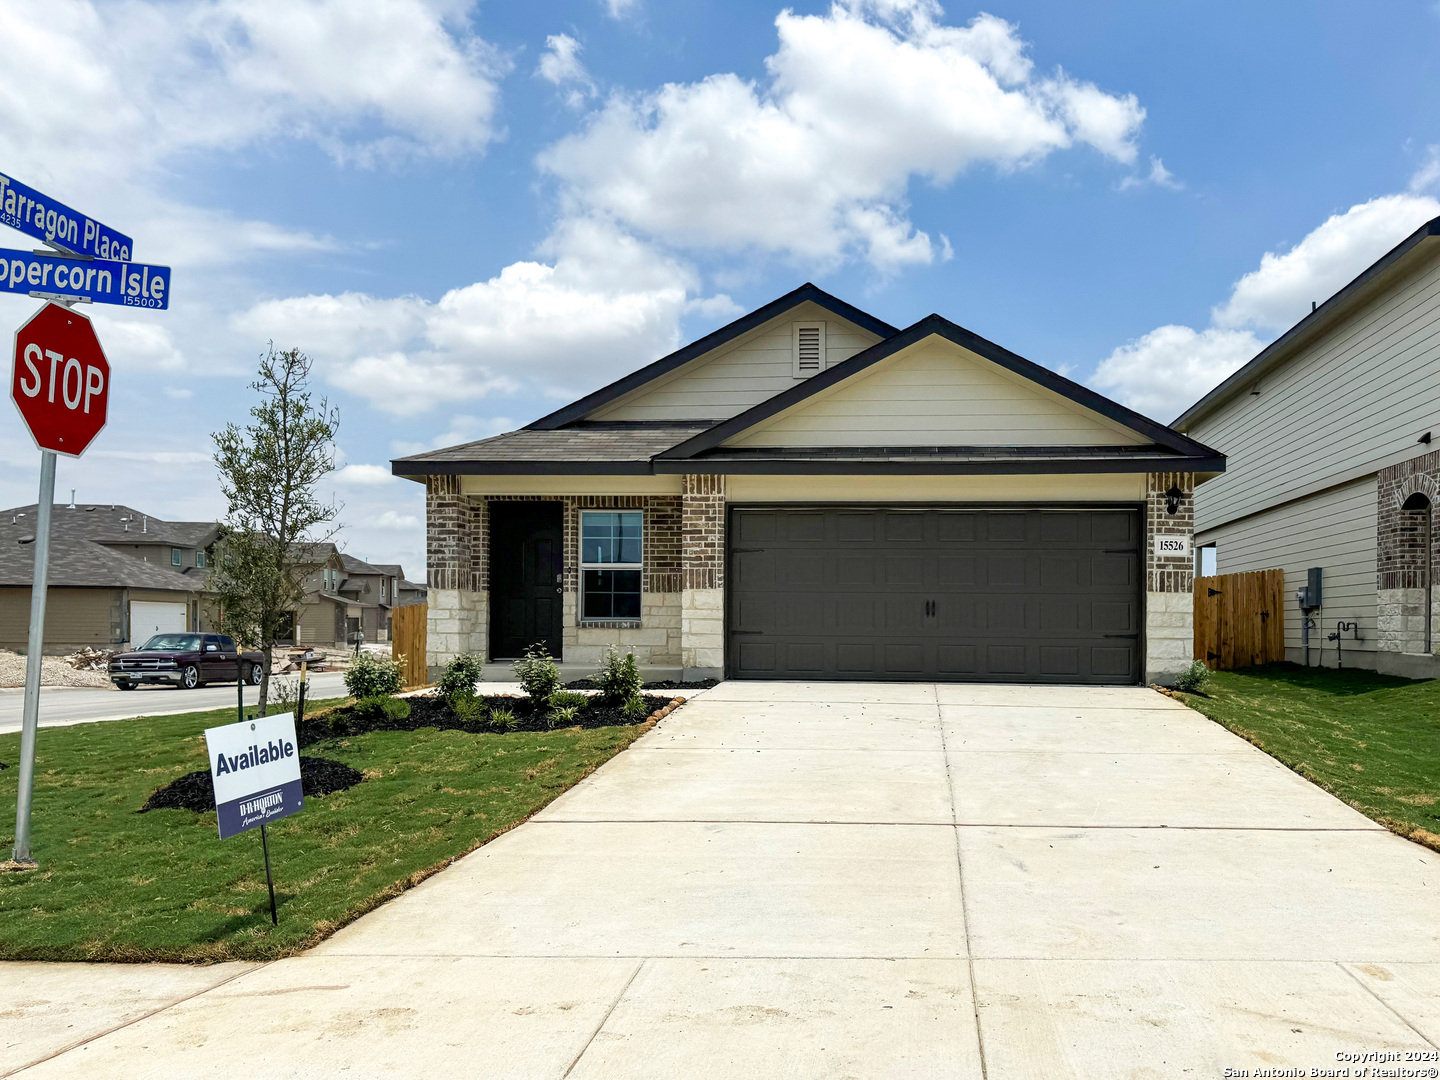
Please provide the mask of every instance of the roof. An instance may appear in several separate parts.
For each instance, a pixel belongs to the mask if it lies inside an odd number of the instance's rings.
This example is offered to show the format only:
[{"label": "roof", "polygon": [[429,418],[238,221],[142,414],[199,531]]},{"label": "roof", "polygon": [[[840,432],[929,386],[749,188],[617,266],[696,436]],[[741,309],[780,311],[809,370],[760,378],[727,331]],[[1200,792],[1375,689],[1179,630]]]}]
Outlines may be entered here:
[{"label": "roof", "polygon": [[547,430],[563,427],[581,420],[596,409],[666,375],[682,366],[805,303],[812,303],[882,338],[887,338],[897,332],[897,328],[808,283],[668,355],[530,424],[527,428]]},{"label": "roof", "polygon": [[[203,547],[215,539],[221,529],[217,522],[169,522],[121,504],[76,504],[73,508],[68,504],[56,503],[51,512],[51,538],[76,538],[108,543],[173,545],[187,547]],[[34,533],[37,503],[0,511],[0,522],[9,527],[12,521],[24,531]]]},{"label": "roof", "polygon": [[1375,290],[1383,288],[1394,274],[1403,272],[1415,262],[1429,258],[1440,249],[1440,216],[1421,226],[1324,302],[1319,304],[1289,330],[1181,414],[1170,426],[1182,430],[1187,430],[1294,355],[1304,346],[1348,316],[1357,305],[1367,300]]},{"label": "roof", "polygon": [[[203,591],[204,580],[187,576],[170,568],[115,551],[97,542],[70,538],[52,537],[50,546],[48,584],[52,587],[138,588],[193,593]],[[14,534],[0,537],[0,586],[31,586],[33,582],[35,548],[33,543],[20,544]]]},{"label": "roof", "polygon": [[629,421],[621,422],[584,422],[560,429],[525,428],[483,440],[395,460],[391,472],[401,476],[463,474],[482,470],[488,473],[652,473],[650,462],[656,455],[712,427],[713,421],[662,423]]},{"label": "roof", "polygon": [[383,568],[366,562],[358,558],[341,552],[339,556],[342,569],[348,574],[361,574],[383,576],[390,576],[389,572]]},{"label": "roof", "polygon": [[403,567],[399,564],[391,564],[373,563],[372,566],[378,571],[388,576],[403,579],[404,577]]}]

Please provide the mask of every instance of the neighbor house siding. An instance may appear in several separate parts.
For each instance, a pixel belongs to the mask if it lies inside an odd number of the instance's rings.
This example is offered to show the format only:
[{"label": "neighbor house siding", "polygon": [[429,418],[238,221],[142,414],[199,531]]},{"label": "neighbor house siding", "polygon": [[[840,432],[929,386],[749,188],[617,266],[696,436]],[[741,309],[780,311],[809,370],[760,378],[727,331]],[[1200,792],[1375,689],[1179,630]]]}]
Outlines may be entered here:
[{"label": "neighbor house siding", "polygon": [[1366,653],[1365,666],[1373,667],[1377,643],[1376,572],[1377,545],[1376,530],[1377,492],[1375,477],[1369,477],[1225,526],[1197,531],[1196,544],[1216,544],[1218,573],[1227,574],[1274,568],[1285,570],[1284,612],[1287,658],[1303,662],[1300,614],[1295,592],[1305,583],[1309,567],[1323,568],[1322,597],[1325,605],[1316,615],[1317,627],[1311,631],[1312,663],[1335,664],[1335,645],[1324,640],[1339,620],[1360,622],[1362,641],[1345,640],[1344,652]]},{"label": "neighbor house siding", "polygon": [[674,373],[592,413],[590,420],[680,420],[729,418],[795,385],[792,360],[793,322],[825,322],[827,366],[833,366],[878,342],[879,338],[813,303],[799,306],[721,348],[703,356]]},{"label": "neighbor house siding", "polygon": [[1197,524],[1202,531],[1342,480],[1355,479],[1416,451],[1418,438],[1440,419],[1440,386],[1435,359],[1440,350],[1440,261],[1433,260],[1375,298],[1256,383],[1257,394],[1244,391],[1188,428],[1189,435],[1224,452],[1230,461],[1227,473],[1203,485],[1197,494]]},{"label": "neighbor house siding", "polygon": [[726,445],[742,447],[851,446],[1070,446],[1139,445],[1148,439],[1060,397],[952,343],[931,338],[876,364],[873,368],[803,402],[727,441]]},{"label": "neighbor house siding", "polygon": [[[44,651],[48,653],[66,653],[85,646],[101,649],[112,648],[122,643],[116,632],[117,621],[121,616],[121,602],[123,590],[111,588],[62,588],[49,588],[46,600]],[[28,587],[2,587],[0,591],[0,648],[22,652],[27,650],[31,592]]]}]

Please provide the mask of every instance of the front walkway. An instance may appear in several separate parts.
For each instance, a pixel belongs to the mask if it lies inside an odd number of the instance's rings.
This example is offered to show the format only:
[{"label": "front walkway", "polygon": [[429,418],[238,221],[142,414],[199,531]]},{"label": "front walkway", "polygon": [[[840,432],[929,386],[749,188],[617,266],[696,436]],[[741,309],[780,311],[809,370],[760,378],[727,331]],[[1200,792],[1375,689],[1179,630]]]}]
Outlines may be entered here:
[{"label": "front walkway", "polygon": [[275,1077],[696,1078],[985,1077],[989,1079],[1220,1076],[1229,1069],[1337,1068],[1337,1052],[1431,1050],[1440,1042],[1440,856],[1393,836],[1199,715],[1150,690],[858,684],[727,683],[701,696],[538,816],[300,957],[267,965],[192,969],[9,964],[1,968],[0,1072],[91,1038],[25,1072],[24,1076]]}]

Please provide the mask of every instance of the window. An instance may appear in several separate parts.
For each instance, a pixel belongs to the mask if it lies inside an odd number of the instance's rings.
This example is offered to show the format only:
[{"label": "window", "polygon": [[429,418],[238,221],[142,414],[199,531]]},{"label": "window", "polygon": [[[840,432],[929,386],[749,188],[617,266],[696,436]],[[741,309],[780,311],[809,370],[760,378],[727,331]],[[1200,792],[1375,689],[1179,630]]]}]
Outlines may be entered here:
[{"label": "window", "polygon": [[825,323],[821,322],[793,323],[792,351],[793,375],[797,378],[807,378],[821,371],[825,366],[826,347],[825,336]]},{"label": "window", "polygon": [[1217,548],[1214,544],[1196,548],[1197,564],[1196,572],[1198,576],[1215,576],[1218,572]]},{"label": "window", "polygon": [[589,511],[581,513],[582,620],[639,620],[641,613],[641,592],[643,513],[639,511]]},{"label": "window", "polygon": [[196,568],[205,568],[206,564],[206,558],[204,550],[196,550],[195,563]]},{"label": "window", "polygon": [[177,566],[177,567],[182,565],[183,554],[180,548],[172,548],[172,565]]}]

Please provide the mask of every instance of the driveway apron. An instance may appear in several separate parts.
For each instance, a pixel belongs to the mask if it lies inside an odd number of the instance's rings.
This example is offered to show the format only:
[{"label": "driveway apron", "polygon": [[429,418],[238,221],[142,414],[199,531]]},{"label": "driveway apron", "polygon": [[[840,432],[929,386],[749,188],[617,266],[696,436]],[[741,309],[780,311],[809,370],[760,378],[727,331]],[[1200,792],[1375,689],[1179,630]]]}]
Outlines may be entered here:
[{"label": "driveway apron", "polygon": [[1149,689],[885,684],[726,683],[700,696],[534,818],[302,955],[263,966],[192,970],[6,965],[18,1006],[0,1013],[0,1068],[29,1076],[638,1078],[713,1077],[1112,1078],[1225,1075],[1224,1069],[1336,1069],[1344,1052],[1434,1052],[1440,1043],[1440,855],[1395,837],[1200,715]]}]

